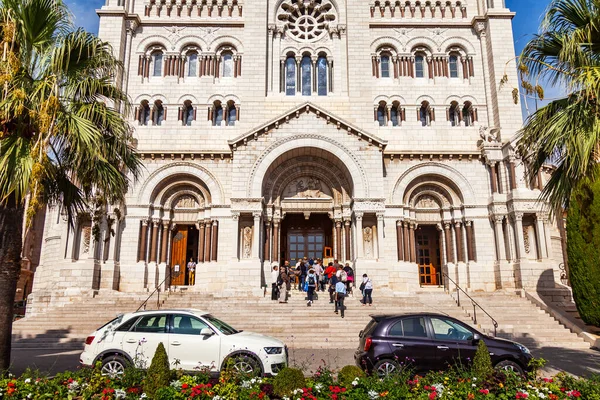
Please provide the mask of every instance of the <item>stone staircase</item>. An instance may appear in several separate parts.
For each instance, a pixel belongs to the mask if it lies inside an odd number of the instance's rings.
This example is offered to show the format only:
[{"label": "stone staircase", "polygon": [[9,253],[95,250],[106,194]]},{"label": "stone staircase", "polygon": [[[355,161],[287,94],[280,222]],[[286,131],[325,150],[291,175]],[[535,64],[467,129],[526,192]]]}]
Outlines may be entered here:
[{"label": "stone staircase", "polygon": [[[210,312],[237,328],[261,333],[279,338],[291,348],[302,349],[355,349],[358,344],[358,334],[368,323],[371,314],[387,314],[425,312],[444,313],[472,325],[470,301],[462,299],[462,308],[458,307],[452,297],[437,288],[425,288],[410,296],[378,297],[376,292],[373,307],[361,306],[359,295],[346,298],[346,315],[344,319],[334,313],[326,293],[319,292],[319,299],[307,308],[304,293],[293,290],[288,304],[280,304],[270,300],[269,292],[265,298],[250,297],[222,298],[197,292],[184,290],[170,293],[162,302],[162,309],[196,308]],[[94,298],[90,298],[17,321],[13,327],[13,348],[42,348],[81,349],[86,336],[119,313],[135,311],[142,301],[139,297],[101,295]],[[562,326],[557,321],[525,299],[506,293],[498,292],[490,294],[477,294],[472,296],[499,322],[498,336],[516,340],[534,349],[547,346],[585,349],[590,347],[583,340]],[[477,310],[477,328],[487,333],[493,332],[491,321]],[[156,305],[155,301],[148,304],[147,310]]]}]

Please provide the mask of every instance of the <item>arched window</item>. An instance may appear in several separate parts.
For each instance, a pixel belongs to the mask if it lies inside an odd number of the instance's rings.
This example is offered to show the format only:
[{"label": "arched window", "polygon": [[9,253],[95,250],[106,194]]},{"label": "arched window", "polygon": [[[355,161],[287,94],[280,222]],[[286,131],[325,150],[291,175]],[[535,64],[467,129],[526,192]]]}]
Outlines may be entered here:
[{"label": "arched window", "polygon": [[237,110],[234,102],[230,100],[227,104],[227,125],[230,126],[234,126],[236,121],[237,121]]},{"label": "arched window", "polygon": [[320,56],[317,61],[317,92],[319,96],[326,96],[328,92],[328,69],[327,60],[325,56]]},{"label": "arched window", "polygon": [[312,92],[311,83],[312,85],[312,64],[310,56],[306,55],[301,59],[301,80],[302,88],[301,88],[303,96],[310,96]]},{"label": "arched window", "polygon": [[458,78],[459,76],[459,64],[458,60],[459,60],[458,56],[455,54],[451,54],[449,58],[449,69],[450,77],[453,78]]},{"label": "arched window", "polygon": [[467,101],[468,102],[465,102],[462,110],[462,114],[465,125],[466,126],[473,126],[474,122],[475,120],[476,122],[476,112],[471,102]]},{"label": "arched window", "polygon": [[138,110],[138,114],[137,118],[139,122],[140,126],[141,125],[147,126],[149,122],[151,110],[150,109],[149,103],[147,100],[143,100],[145,101],[142,101]]},{"label": "arched window", "polygon": [[222,104],[220,101],[215,101],[213,104],[213,116],[212,123],[213,121],[213,126],[221,126],[221,124],[223,120],[224,112]]},{"label": "arched window", "polygon": [[402,118],[400,105],[399,102],[395,101],[394,103],[393,101],[392,107],[390,113],[390,119],[392,123],[392,126],[400,126]]},{"label": "arched window", "polygon": [[376,112],[377,119],[379,126],[386,126],[387,124],[387,107],[386,103],[382,101],[383,102],[380,102]]},{"label": "arched window", "polygon": [[425,59],[423,55],[419,54],[415,56],[415,77],[418,78],[424,78],[425,76]]},{"label": "arched window", "polygon": [[160,126],[164,120],[165,116],[165,110],[163,106],[162,101],[158,100],[154,102],[153,113],[153,125]]},{"label": "arched window", "polygon": [[430,126],[432,121],[434,120],[434,114],[433,110],[430,106],[430,105],[427,101],[423,101],[420,108],[419,109],[419,122],[420,120],[422,126]]},{"label": "arched window", "polygon": [[182,109],[182,117],[181,119],[184,126],[191,126],[193,121],[196,119],[196,113],[194,108],[192,105],[191,101],[188,100],[184,102],[184,105]]},{"label": "arched window", "polygon": [[384,78],[389,78],[390,76],[390,56],[387,54],[385,54],[380,57],[380,61],[381,77]]},{"label": "arched window", "polygon": [[198,66],[198,54],[196,53],[189,53],[187,57],[188,71],[188,77],[195,77],[197,76]]},{"label": "arched window", "polygon": [[286,60],[285,67],[285,91],[286,95],[290,96],[294,96],[296,93],[296,61],[293,56],[289,56]]},{"label": "arched window", "polygon": [[452,127],[453,126],[459,126],[461,118],[460,109],[458,102],[454,101],[453,101],[450,106],[448,110],[448,119],[450,122]]},{"label": "arched window", "polygon": [[153,73],[152,75],[156,77],[157,76],[161,76],[162,72],[163,57],[163,53],[161,51],[157,51],[152,54],[152,59],[153,67],[152,69]]},{"label": "arched window", "polygon": [[234,64],[233,61],[233,55],[231,52],[227,51],[228,52],[223,52],[221,56],[222,68],[222,76],[225,77],[233,77]]}]

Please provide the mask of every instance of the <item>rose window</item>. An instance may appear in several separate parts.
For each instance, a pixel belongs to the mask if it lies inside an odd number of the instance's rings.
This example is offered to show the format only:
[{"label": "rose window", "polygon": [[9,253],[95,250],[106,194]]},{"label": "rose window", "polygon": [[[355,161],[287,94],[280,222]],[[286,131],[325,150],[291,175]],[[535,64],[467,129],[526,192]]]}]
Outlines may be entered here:
[{"label": "rose window", "polygon": [[286,23],[287,33],[290,37],[302,42],[312,42],[322,38],[325,34],[330,23],[336,20],[333,6],[329,3],[316,0],[308,2],[292,0],[291,2],[282,4],[278,19]]}]

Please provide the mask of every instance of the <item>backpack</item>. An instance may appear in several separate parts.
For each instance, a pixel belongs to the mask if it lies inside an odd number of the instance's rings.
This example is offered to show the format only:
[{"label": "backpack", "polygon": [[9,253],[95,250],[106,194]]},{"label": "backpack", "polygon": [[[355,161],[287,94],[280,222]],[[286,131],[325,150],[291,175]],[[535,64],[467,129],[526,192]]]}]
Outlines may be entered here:
[{"label": "backpack", "polygon": [[341,281],[343,282],[347,282],[348,276],[348,274],[344,271],[342,269],[341,277]]},{"label": "backpack", "polygon": [[308,285],[310,286],[314,286],[316,282],[315,281],[315,277],[313,276],[309,276],[308,279]]}]

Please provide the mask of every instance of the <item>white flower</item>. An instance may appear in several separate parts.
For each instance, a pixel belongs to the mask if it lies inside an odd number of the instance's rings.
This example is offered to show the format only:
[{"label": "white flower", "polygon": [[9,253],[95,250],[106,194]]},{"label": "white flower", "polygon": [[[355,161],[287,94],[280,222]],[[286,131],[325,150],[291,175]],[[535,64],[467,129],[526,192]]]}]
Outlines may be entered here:
[{"label": "white flower", "polygon": [[294,393],[294,395],[303,393],[303,390],[299,388],[297,389],[295,389],[292,393],[293,395]]},{"label": "white flower", "polygon": [[473,381],[477,381],[477,378],[475,377],[472,378]]},{"label": "white flower", "polygon": [[115,399],[123,399],[126,397],[126,393],[125,390],[121,389],[115,389],[115,391],[114,395]]},{"label": "white flower", "polygon": [[182,383],[178,380],[170,383],[170,386],[175,389],[178,390],[180,390],[182,387]]},{"label": "white flower", "polygon": [[145,393],[142,393],[140,397],[140,399],[144,399],[148,397],[147,396]]},{"label": "white flower", "polygon": [[355,386],[357,386],[359,383],[359,378],[357,377],[352,381],[352,385]]},{"label": "white flower", "polygon": [[368,392],[368,396],[369,396],[371,400],[374,400],[380,397],[378,392],[372,390]]},{"label": "white flower", "polygon": [[80,385],[78,381],[72,381],[68,386],[68,388],[69,392],[73,392],[77,391],[80,387]]},{"label": "white flower", "polygon": [[437,393],[441,396],[445,388],[443,384],[439,383],[431,386],[435,388]]},{"label": "white flower", "polygon": [[315,391],[320,392],[322,390],[323,386],[323,384],[319,383],[317,383],[314,387]]},{"label": "white flower", "polygon": [[252,385],[251,381],[242,381],[240,386],[243,388],[250,388]]},{"label": "white flower", "polygon": [[473,382],[472,387],[476,387],[476,383],[475,385]]},{"label": "white flower", "polygon": [[30,380],[32,379],[28,378],[24,380],[24,383],[28,384],[32,381]]},{"label": "white flower", "polygon": [[541,399],[545,399],[546,397],[547,396],[543,393],[538,393],[538,397]]},{"label": "white flower", "polygon": [[213,397],[213,400],[224,400],[218,395],[217,395]]}]

